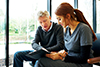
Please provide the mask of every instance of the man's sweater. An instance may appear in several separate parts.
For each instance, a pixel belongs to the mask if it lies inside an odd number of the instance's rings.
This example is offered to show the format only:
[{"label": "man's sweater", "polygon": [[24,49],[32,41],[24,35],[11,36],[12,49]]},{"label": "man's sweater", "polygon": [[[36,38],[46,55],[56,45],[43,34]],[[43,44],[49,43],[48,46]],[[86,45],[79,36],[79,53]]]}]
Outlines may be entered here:
[{"label": "man's sweater", "polygon": [[[64,38],[63,27],[60,25],[56,23],[53,23],[53,25],[50,31],[46,32],[45,30],[44,32],[41,26],[38,27],[35,35],[35,38],[32,43],[32,48],[36,50],[39,50],[44,47],[45,48],[50,51],[58,51],[62,49],[63,49],[64,45]],[[39,45],[39,43],[40,43],[40,44]]]}]

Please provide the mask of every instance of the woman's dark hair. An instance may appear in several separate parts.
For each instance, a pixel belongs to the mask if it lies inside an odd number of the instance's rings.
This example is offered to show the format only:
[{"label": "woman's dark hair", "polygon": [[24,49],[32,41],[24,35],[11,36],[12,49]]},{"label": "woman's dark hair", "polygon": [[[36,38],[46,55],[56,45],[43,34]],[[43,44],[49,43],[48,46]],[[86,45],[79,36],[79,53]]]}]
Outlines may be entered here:
[{"label": "woman's dark hair", "polygon": [[57,8],[55,12],[55,14],[59,16],[64,16],[65,18],[67,14],[70,14],[71,15],[71,19],[76,20],[77,18],[77,21],[82,22],[88,25],[92,31],[93,35],[93,40],[94,42],[97,38],[92,28],[85,18],[83,14],[80,10],[76,9],[74,9],[69,3],[63,2],[65,3],[61,3]]}]

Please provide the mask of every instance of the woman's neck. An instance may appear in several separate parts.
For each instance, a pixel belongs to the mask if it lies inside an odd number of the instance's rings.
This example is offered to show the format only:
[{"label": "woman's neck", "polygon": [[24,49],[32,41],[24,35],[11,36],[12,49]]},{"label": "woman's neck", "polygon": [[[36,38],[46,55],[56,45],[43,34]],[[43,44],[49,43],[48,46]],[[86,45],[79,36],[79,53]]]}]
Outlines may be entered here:
[{"label": "woman's neck", "polygon": [[76,21],[73,21],[69,23],[69,27],[73,30],[75,29],[80,22]]},{"label": "woman's neck", "polygon": [[71,28],[70,33],[71,31],[71,35],[73,33],[77,26],[80,22],[76,21],[72,21],[71,23],[70,21],[69,27]]}]

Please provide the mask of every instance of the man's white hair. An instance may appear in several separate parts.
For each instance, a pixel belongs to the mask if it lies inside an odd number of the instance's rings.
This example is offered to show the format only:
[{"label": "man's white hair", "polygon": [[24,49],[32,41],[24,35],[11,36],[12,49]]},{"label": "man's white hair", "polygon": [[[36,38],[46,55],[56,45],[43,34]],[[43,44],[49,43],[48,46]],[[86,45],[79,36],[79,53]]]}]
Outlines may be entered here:
[{"label": "man's white hair", "polygon": [[48,11],[39,11],[37,14],[37,19],[39,19],[41,17],[45,16],[49,18],[49,16],[50,16]]}]

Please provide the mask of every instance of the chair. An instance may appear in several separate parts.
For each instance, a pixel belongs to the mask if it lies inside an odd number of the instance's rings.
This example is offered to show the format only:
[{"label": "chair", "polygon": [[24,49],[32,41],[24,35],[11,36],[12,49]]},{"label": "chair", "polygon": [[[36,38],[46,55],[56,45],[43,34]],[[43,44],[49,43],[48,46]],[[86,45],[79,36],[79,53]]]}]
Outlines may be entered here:
[{"label": "chair", "polygon": [[94,54],[94,58],[91,58],[86,61],[90,64],[94,64],[100,66],[100,33],[96,33],[97,39],[95,42],[93,42],[92,50],[94,51],[93,56]]}]

